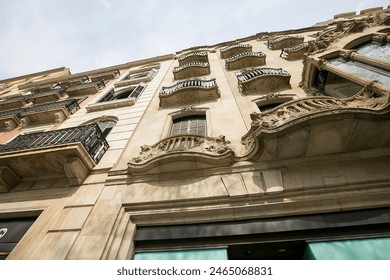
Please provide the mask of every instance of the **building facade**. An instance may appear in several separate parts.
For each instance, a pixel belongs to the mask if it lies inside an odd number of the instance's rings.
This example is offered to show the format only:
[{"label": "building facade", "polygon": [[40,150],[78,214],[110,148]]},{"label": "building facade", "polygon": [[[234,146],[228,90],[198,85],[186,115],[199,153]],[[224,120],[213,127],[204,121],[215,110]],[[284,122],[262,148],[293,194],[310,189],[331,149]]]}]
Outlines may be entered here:
[{"label": "building facade", "polygon": [[228,42],[183,50],[176,53],[75,74],[65,67],[0,81],[0,259],[7,259],[276,259],[390,259],[390,225],[390,6],[337,15],[331,20],[297,30],[266,32]]}]

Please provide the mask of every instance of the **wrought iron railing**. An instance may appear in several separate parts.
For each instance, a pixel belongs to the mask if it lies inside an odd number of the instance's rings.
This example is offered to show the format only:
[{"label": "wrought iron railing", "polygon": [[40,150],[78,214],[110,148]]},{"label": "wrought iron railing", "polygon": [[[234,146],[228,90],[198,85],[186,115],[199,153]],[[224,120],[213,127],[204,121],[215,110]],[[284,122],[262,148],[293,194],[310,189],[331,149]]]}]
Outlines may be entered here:
[{"label": "wrought iron railing", "polygon": [[91,75],[90,78],[96,80],[98,78],[107,76],[112,75],[115,77],[119,75],[120,75],[120,71],[116,69],[116,70],[109,71],[95,74]]},{"label": "wrought iron railing", "polygon": [[36,149],[44,149],[66,145],[77,143],[81,143],[95,163],[99,162],[101,158],[107,150],[109,146],[100,129],[97,124],[90,124],[92,125],[80,126],[71,128],[21,135],[20,135],[8,143],[0,146],[0,153],[4,153],[13,152]]},{"label": "wrought iron railing", "polygon": [[92,86],[96,86],[100,89],[104,88],[105,86],[105,82],[103,81],[99,81],[95,82],[85,83],[83,84],[69,87],[67,90],[72,91],[80,90],[86,88],[88,88]]},{"label": "wrought iron railing", "polygon": [[25,109],[24,113],[36,112],[45,111],[49,110],[63,107],[70,113],[71,113],[80,108],[78,103],[76,99],[69,99],[64,101],[58,102],[51,102],[39,104],[34,105]]},{"label": "wrought iron railing", "polygon": [[44,91],[30,95],[28,96],[31,98],[39,97],[51,95],[57,93],[62,97],[65,96],[66,92],[66,90],[61,88],[57,89],[55,89],[47,91]]},{"label": "wrought iron railing", "polygon": [[46,103],[38,104],[28,107],[13,109],[6,110],[0,111],[0,117],[10,116],[14,115],[19,118],[21,114],[26,113],[45,111],[52,109],[64,107],[69,113],[73,113],[75,110],[79,109],[79,105],[76,99],[69,99],[64,101],[58,102],[50,102]]},{"label": "wrought iron railing", "polygon": [[216,80],[215,78],[208,80],[204,80],[196,79],[183,81],[179,82],[172,86],[168,87],[162,87],[162,88],[159,94],[162,95],[168,95],[185,88],[201,88],[205,89],[210,88],[217,87]]},{"label": "wrought iron railing", "polygon": [[256,69],[255,69],[244,71],[237,75],[238,82],[239,84],[261,76],[289,76],[290,74],[286,71],[281,68],[258,68]]},{"label": "wrought iron railing", "polygon": [[90,81],[89,77],[87,76],[83,76],[81,77],[77,77],[64,80],[60,81],[59,84],[61,87],[65,87],[74,86],[86,83],[86,82]]},{"label": "wrought iron railing", "polygon": [[29,96],[27,95],[19,95],[17,96],[6,97],[6,98],[0,100],[0,104],[3,103],[8,103],[18,101],[23,101],[28,102],[29,98]]}]

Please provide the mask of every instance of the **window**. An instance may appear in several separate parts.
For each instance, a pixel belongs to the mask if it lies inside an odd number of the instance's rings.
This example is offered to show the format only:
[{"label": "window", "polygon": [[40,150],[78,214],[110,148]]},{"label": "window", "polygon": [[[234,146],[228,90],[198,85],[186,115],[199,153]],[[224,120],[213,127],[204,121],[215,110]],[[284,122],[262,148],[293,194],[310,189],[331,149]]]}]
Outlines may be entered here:
[{"label": "window", "polygon": [[173,123],[170,135],[173,136],[183,134],[194,134],[199,135],[206,136],[206,117],[203,115],[197,115],[195,116],[189,116],[178,118],[173,120]]},{"label": "window", "polygon": [[6,259],[10,253],[32,225],[36,219],[34,216],[30,218],[22,218],[4,219],[0,219],[0,260]]},{"label": "window", "polygon": [[104,102],[112,101],[115,100],[119,100],[123,99],[132,98],[132,97],[138,99],[138,98],[146,87],[146,84],[142,83],[135,87],[129,87],[125,89],[117,91],[117,92],[113,89],[112,89],[104,96],[98,101],[99,103]]},{"label": "window", "polygon": [[390,44],[386,41],[377,42],[374,37],[368,42],[361,43],[359,39],[348,44],[345,48],[329,54],[320,59],[318,66],[314,73],[313,86],[323,94],[339,98],[346,98],[356,95],[369,81],[377,81],[381,83],[385,86],[390,86],[390,74],[388,65],[390,50]]},{"label": "window", "polygon": [[107,136],[112,129],[116,124],[116,122],[114,121],[102,121],[97,123],[99,127],[102,132],[102,134],[104,137],[108,137]]}]

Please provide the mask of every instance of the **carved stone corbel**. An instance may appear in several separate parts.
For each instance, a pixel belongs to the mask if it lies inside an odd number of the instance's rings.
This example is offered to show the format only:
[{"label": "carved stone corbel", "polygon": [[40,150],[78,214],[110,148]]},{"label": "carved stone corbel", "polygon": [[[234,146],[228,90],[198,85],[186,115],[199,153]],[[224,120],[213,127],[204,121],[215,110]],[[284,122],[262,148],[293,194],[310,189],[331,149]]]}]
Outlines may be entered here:
[{"label": "carved stone corbel", "polygon": [[81,158],[70,158],[64,165],[64,169],[65,173],[68,178],[70,183],[73,185],[81,185],[84,180],[88,174],[88,170],[84,163],[79,159]]},{"label": "carved stone corbel", "polygon": [[14,187],[20,182],[20,177],[11,169],[7,166],[1,166],[0,169],[0,193],[3,192],[7,192],[13,188]]}]

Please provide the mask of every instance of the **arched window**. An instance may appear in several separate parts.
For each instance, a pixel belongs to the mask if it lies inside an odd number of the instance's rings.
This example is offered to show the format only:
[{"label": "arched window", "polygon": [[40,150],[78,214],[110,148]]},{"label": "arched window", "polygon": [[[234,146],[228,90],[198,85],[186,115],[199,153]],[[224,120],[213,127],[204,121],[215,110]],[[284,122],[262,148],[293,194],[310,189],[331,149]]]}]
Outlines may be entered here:
[{"label": "arched window", "polygon": [[102,132],[102,134],[105,138],[109,134],[112,129],[116,124],[117,122],[117,118],[113,117],[106,116],[102,116],[102,117],[95,119],[89,121],[85,123],[82,124],[85,125],[96,123],[99,127]]},{"label": "arched window", "polygon": [[173,120],[173,122],[170,135],[173,136],[183,134],[194,134],[199,135],[206,136],[206,116],[204,115],[193,115],[191,116],[187,116],[178,118]]},{"label": "arched window", "polygon": [[104,137],[108,137],[107,136],[112,129],[116,124],[116,122],[115,121],[107,120],[109,121],[105,121],[99,122],[97,123],[99,127],[102,132],[102,134]]}]

